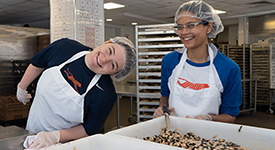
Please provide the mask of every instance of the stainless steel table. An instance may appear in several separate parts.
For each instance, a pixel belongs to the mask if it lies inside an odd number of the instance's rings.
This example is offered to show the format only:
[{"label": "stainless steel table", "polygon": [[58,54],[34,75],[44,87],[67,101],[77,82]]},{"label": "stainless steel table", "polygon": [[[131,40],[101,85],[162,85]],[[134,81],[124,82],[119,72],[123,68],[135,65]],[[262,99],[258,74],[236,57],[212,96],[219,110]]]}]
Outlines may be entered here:
[{"label": "stainless steel table", "polygon": [[0,150],[22,150],[23,148],[23,143],[25,139],[25,138],[29,133],[28,131],[22,128],[15,126],[2,127],[1,125],[0,130]]},{"label": "stainless steel table", "polygon": [[136,86],[119,85],[115,85],[117,96],[117,128],[120,128],[119,119],[119,97],[122,96],[126,96],[130,97],[131,107],[130,106],[131,115],[129,119],[129,121],[131,121],[133,116],[132,108],[133,98],[134,97],[136,97]]}]

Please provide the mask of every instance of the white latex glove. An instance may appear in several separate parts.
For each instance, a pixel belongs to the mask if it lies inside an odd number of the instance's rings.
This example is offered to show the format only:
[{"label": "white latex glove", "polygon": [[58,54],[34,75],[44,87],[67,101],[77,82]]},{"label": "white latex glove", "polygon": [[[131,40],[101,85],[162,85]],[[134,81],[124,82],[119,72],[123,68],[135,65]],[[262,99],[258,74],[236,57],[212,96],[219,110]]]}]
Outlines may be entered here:
[{"label": "white latex glove", "polygon": [[[60,139],[60,132],[58,129],[57,131],[47,132],[39,132],[35,137],[32,143],[29,142],[31,141],[26,141],[27,140],[29,140],[32,139],[27,137],[25,141],[27,144],[26,148],[29,149],[40,149],[44,147],[48,147],[58,143]],[[25,142],[24,143],[25,145]]]},{"label": "white latex glove", "polygon": [[193,117],[196,119],[206,120],[210,120],[211,122],[212,118],[209,114],[203,114]]},{"label": "white latex glove", "polygon": [[[159,107],[154,111],[153,118],[156,118],[164,115],[164,113],[162,109],[162,107]],[[176,109],[173,107],[169,108],[168,110],[170,113],[174,111]]]},{"label": "white latex glove", "polygon": [[25,105],[28,101],[29,102],[32,97],[31,94],[30,94],[25,90],[27,89],[22,89],[17,86],[17,94],[16,94],[18,101],[19,101]]},{"label": "white latex glove", "polygon": [[24,148],[28,148],[34,141],[36,137],[36,135],[31,135],[33,136],[27,136],[23,144]]}]

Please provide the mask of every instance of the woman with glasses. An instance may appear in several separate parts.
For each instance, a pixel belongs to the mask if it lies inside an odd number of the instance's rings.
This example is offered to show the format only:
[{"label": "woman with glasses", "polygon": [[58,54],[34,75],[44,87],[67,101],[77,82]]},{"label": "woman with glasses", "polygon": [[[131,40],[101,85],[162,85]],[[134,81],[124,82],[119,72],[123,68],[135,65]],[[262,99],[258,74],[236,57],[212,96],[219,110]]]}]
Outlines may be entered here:
[{"label": "woman with glasses", "polygon": [[153,117],[155,118],[163,115],[162,105],[169,107],[169,111],[178,116],[183,117],[224,122],[234,122],[236,117],[239,113],[239,107],[242,102],[242,93],[241,74],[239,66],[233,61],[221,53],[217,49],[214,45],[208,43],[208,38],[215,38],[218,33],[222,32],[224,28],[219,17],[212,6],[200,0],[185,2],[178,9],[175,15],[175,31],[179,36],[185,47],[167,54],[162,60],[161,77],[161,97],[159,107],[154,113]]}]

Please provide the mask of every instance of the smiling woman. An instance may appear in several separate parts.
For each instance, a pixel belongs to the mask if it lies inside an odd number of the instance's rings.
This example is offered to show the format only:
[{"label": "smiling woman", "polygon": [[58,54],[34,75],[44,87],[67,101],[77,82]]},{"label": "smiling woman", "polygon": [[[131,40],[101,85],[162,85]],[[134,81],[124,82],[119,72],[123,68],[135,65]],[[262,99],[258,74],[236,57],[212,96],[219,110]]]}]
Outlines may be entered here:
[{"label": "smiling woman", "polygon": [[108,74],[112,75],[118,73],[123,67],[125,63],[124,55],[126,55],[126,51],[124,47],[120,47],[120,46],[116,44],[111,42],[112,41],[108,41],[103,44],[97,47],[90,53],[85,56],[85,61],[89,69],[90,69],[96,73],[99,74]]},{"label": "smiling woman", "polygon": [[[32,134],[38,133],[33,143],[28,143],[26,148],[33,149],[37,149],[55,144],[59,142],[63,142],[80,138],[90,135],[98,133],[103,126],[105,121],[113,106],[117,96],[111,77],[115,80],[121,80],[130,74],[136,63],[136,53],[135,48],[131,41],[124,37],[116,37],[89,51],[91,48],[83,45],[76,41],[68,39],[62,39],[55,42],[42,50],[31,59],[31,63],[27,69],[23,77],[18,85],[17,96],[18,100],[24,103],[32,97],[25,90],[31,82],[43,71],[38,83],[33,103],[30,110],[26,129]],[[27,137],[26,141],[30,141],[31,137]],[[42,139],[48,139],[46,141]]]},{"label": "smiling woman", "polygon": [[233,61],[219,52],[214,45],[208,43],[208,38],[215,38],[218,33],[222,32],[224,28],[220,18],[213,7],[201,0],[194,0],[182,4],[175,13],[175,29],[179,37],[184,44],[184,48],[170,53],[165,56],[162,61],[161,72],[161,96],[159,108],[154,113],[153,117],[158,117],[163,115],[162,106],[169,106],[169,110],[178,116],[189,118],[227,122],[234,122],[235,118],[239,113],[239,107],[242,102],[242,93],[241,74],[239,66]]}]

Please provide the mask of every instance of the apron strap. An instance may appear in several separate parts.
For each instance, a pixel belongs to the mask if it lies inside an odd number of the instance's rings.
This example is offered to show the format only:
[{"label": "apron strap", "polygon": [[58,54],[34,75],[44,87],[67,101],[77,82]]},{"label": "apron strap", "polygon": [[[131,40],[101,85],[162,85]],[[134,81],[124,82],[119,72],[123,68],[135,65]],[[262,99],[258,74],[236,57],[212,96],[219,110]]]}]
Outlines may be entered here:
[{"label": "apron strap", "polygon": [[84,55],[89,54],[87,53],[91,53],[88,51],[82,51],[76,54],[72,57],[64,62],[57,67],[61,68],[67,64],[83,56]]},{"label": "apron strap", "polygon": [[[209,85],[211,86],[215,86],[215,82],[214,71],[213,67],[215,67],[213,63],[214,57],[214,52],[210,46],[209,45],[208,43],[208,51],[210,60],[209,71]],[[187,56],[187,48],[184,47],[182,51],[183,51],[183,53],[181,59],[179,63],[172,72],[172,75],[174,71],[175,72],[175,76],[178,77],[186,62]],[[174,80],[175,84],[177,83],[177,80]],[[171,76],[170,77],[171,79]]]},{"label": "apron strap", "polygon": [[101,74],[96,74],[93,78],[89,85],[88,86],[85,93],[81,95],[84,97],[90,90],[99,80],[101,76]]},{"label": "apron strap", "polygon": [[209,81],[210,86],[215,86],[215,81],[214,72],[214,68],[212,67],[215,67],[213,63],[214,59],[214,52],[210,46],[209,45],[208,43],[208,51],[210,59],[209,72],[209,79],[210,83]]},{"label": "apron strap", "polygon": [[[59,70],[60,69],[67,64],[74,61],[75,60],[83,56],[84,55],[88,54],[89,53],[91,52],[89,51],[82,51],[80,52],[79,52],[63,63],[58,66]],[[85,97],[85,96],[89,91],[99,80],[101,76],[101,74],[96,74],[93,78],[91,82],[89,84],[85,92],[86,93],[84,93],[80,96],[84,97]]]}]

